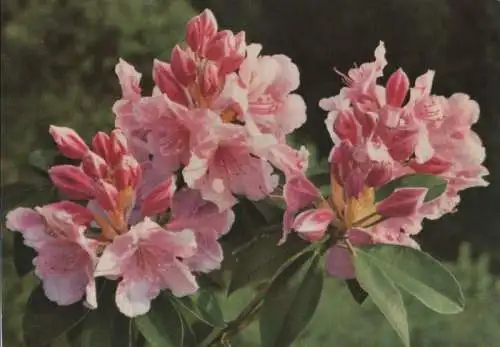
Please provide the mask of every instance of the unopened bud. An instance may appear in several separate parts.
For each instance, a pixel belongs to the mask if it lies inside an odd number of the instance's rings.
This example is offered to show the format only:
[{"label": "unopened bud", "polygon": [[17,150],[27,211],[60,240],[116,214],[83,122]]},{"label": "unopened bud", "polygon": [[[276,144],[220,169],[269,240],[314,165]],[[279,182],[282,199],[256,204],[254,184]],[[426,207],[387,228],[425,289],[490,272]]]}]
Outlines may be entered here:
[{"label": "unopened bud", "polygon": [[93,151],[101,157],[107,162],[109,163],[110,159],[110,154],[111,142],[110,138],[107,133],[101,132],[99,132],[93,137],[92,142],[92,147]]},{"label": "unopened bud", "polygon": [[81,168],[71,165],[58,165],[49,169],[49,175],[53,183],[63,192],[73,199],[92,199],[95,194],[94,183],[92,179],[83,172]]},{"label": "unopened bud", "polygon": [[166,94],[171,100],[180,104],[184,105],[188,104],[185,93],[173,74],[171,64],[155,59],[153,63],[153,79],[156,85],[162,93]]},{"label": "unopened bud", "polygon": [[196,76],[197,65],[191,56],[177,45],[172,49],[171,60],[171,68],[173,73],[175,77],[182,85],[186,86],[193,82]]},{"label": "unopened bud", "polygon": [[330,208],[321,208],[319,209],[313,209],[307,210],[299,214],[295,219],[293,223],[293,229],[298,232],[301,237],[309,241],[317,241],[323,237],[329,225],[336,216]]},{"label": "unopened bud", "polygon": [[135,188],[140,180],[141,173],[141,169],[139,164],[135,158],[129,155],[125,155],[127,156],[123,156],[121,160],[115,168],[114,175],[115,175],[116,187],[120,190],[130,187]]},{"label": "unopened bud", "polygon": [[107,211],[114,211],[117,206],[118,195],[118,191],[115,186],[103,180],[101,180],[97,183],[96,196],[97,201],[102,208]]},{"label": "unopened bud", "polygon": [[175,176],[171,176],[166,179],[153,189],[146,197],[142,202],[141,208],[141,212],[142,216],[151,216],[165,212],[169,207],[176,188],[175,181]]},{"label": "unopened bud", "polygon": [[195,52],[203,56],[204,45],[216,34],[218,27],[216,19],[213,14],[211,10],[205,9],[201,14],[193,18],[187,23],[186,28],[185,40],[191,49]]},{"label": "unopened bud", "polygon": [[91,151],[90,151],[82,158],[82,168],[85,173],[89,176],[95,179],[100,179],[106,177],[108,172],[108,166],[106,162],[102,157]]},{"label": "unopened bud", "polygon": [[60,152],[67,157],[73,159],[80,159],[88,152],[89,148],[83,140],[73,129],[66,127],[62,127],[51,125],[49,131],[57,145]]},{"label": "unopened bud", "polygon": [[401,69],[399,69],[390,76],[386,85],[386,100],[387,104],[396,107],[400,107],[403,103],[407,94],[409,87],[409,80],[407,74]]},{"label": "unopened bud", "polygon": [[199,84],[200,84],[200,90],[203,96],[208,97],[213,96],[220,89],[221,83],[221,79],[219,75],[219,70],[215,64],[211,62],[207,61],[204,66],[203,70]]}]

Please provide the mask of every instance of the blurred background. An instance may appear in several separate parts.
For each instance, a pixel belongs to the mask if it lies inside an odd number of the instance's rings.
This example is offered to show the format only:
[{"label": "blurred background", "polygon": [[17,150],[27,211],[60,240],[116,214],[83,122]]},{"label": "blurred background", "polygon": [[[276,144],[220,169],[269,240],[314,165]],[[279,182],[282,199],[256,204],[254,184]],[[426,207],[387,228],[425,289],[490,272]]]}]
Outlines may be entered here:
[{"label": "blurred background", "polygon": [[[336,94],[341,86],[341,80],[332,70],[346,71],[354,64],[371,60],[379,39],[386,42],[388,65],[385,76],[402,66],[412,80],[429,68],[437,71],[433,90],[435,94],[467,93],[481,105],[481,118],[475,128],[487,149],[486,165],[490,171],[490,187],[464,191],[458,213],[426,224],[420,238],[423,249],[446,261],[462,283],[467,297],[467,310],[458,316],[439,316],[416,304],[410,303],[409,315],[414,346],[500,346],[500,106],[500,2],[496,0],[229,0],[91,0],[81,1],[59,0],[2,0],[1,104],[2,172],[2,214],[17,204],[47,203],[51,191],[29,163],[35,148],[51,150],[53,146],[47,131],[50,124],[71,126],[88,139],[96,130],[112,128],[111,106],[121,93],[113,70],[118,58],[122,57],[142,72],[144,89],[150,90],[153,58],[168,60],[172,46],[182,38],[185,21],[206,7],[213,10],[221,26],[236,31],[245,30],[249,41],[262,43],[266,54],[283,53],[291,57],[301,70],[301,92],[308,105],[308,122],[297,134],[298,142],[316,147],[317,162],[326,157],[332,145],[323,124],[325,114],[316,106],[320,98]],[[330,279],[313,322],[296,346],[310,347],[333,346],[398,346],[398,341],[376,310],[359,308],[339,283]],[[12,238],[6,233],[3,237],[3,330],[5,346],[23,346],[20,324],[25,300],[35,282],[31,274],[20,278],[15,272],[12,260]],[[251,327],[239,346],[255,346],[255,327]]]}]

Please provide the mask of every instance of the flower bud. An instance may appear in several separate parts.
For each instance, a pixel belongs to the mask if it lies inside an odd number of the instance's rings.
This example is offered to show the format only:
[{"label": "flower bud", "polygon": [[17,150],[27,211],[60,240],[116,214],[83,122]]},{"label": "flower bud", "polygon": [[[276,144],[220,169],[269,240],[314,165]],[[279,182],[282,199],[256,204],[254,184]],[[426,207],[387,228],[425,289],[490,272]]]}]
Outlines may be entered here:
[{"label": "flower bud", "polygon": [[96,197],[97,201],[102,208],[107,211],[114,211],[117,206],[118,195],[118,191],[115,186],[103,180],[100,180],[97,185],[96,192]]},{"label": "flower bud", "polygon": [[226,75],[236,70],[242,63],[245,57],[246,44],[245,39],[245,32],[240,32],[235,36],[230,30],[225,30],[216,34],[212,40],[207,44],[207,58],[218,63],[219,67],[219,74],[222,76]]},{"label": "flower bud", "polygon": [[170,176],[153,189],[146,197],[142,202],[141,207],[141,214],[144,216],[151,216],[165,212],[169,208],[171,200],[174,194],[176,188],[175,181],[175,176]]},{"label": "flower bud", "polygon": [[374,163],[372,168],[368,174],[366,181],[367,185],[371,187],[379,187],[386,183],[392,176],[392,169],[390,164],[386,163]]},{"label": "flower bud", "polygon": [[378,203],[376,207],[377,212],[383,216],[388,217],[407,217],[415,214],[422,204],[427,193],[427,188],[419,187],[407,187],[394,190],[394,192],[385,199]]},{"label": "flower bud", "polygon": [[300,236],[309,241],[317,241],[323,237],[329,225],[336,216],[330,208],[321,208],[319,209],[313,209],[307,210],[299,214],[295,219],[293,223],[293,229],[298,232]]},{"label": "flower bud", "polygon": [[172,49],[171,60],[171,68],[173,73],[175,77],[182,85],[186,86],[193,82],[196,76],[197,65],[189,53],[183,50],[177,45]]},{"label": "flower bud", "polygon": [[204,66],[203,70],[199,84],[200,84],[200,90],[203,96],[208,97],[212,96],[219,91],[221,84],[221,79],[219,75],[219,70],[215,64],[211,62],[207,61]]},{"label": "flower bud", "polygon": [[109,136],[105,133],[100,131],[93,137],[92,142],[92,147],[93,151],[107,162],[109,163],[110,159],[110,155],[111,141]]},{"label": "flower bud", "polygon": [[52,136],[55,141],[60,152],[67,157],[73,159],[80,159],[88,152],[89,148],[83,140],[73,129],[66,127],[62,127],[51,125],[49,128],[49,132]]},{"label": "flower bud", "polygon": [[82,168],[85,173],[89,176],[95,179],[100,179],[106,177],[108,172],[108,165],[102,157],[91,151],[90,151],[82,158]]},{"label": "flower bud", "polygon": [[171,64],[155,59],[153,63],[153,79],[156,85],[162,93],[166,94],[171,100],[180,104],[184,105],[188,104],[185,93],[173,74]]},{"label": "flower bud", "polygon": [[115,175],[116,187],[120,190],[130,187],[135,188],[140,180],[141,170],[140,166],[136,159],[129,155],[127,155],[122,157],[121,161],[120,161],[115,169],[114,174]]},{"label": "flower bud", "polygon": [[109,164],[114,165],[120,162],[122,157],[128,153],[128,147],[126,138],[121,130],[115,128],[111,133],[110,137],[109,154]]},{"label": "flower bud", "polygon": [[71,165],[58,165],[49,169],[48,173],[53,183],[63,192],[73,199],[92,199],[95,194],[95,189],[93,180],[83,172],[81,168]]},{"label": "flower bud", "polygon": [[287,208],[293,211],[297,211],[313,203],[320,195],[319,190],[315,187],[313,183],[308,180],[305,176],[301,175],[296,175],[288,179],[284,187],[283,196],[287,204]]},{"label": "flower bud", "polygon": [[217,22],[211,10],[205,9],[201,14],[193,18],[187,23],[185,36],[185,40],[191,49],[195,52],[203,56],[203,52],[205,44],[216,34],[218,27]]},{"label": "flower bud", "polygon": [[386,100],[387,104],[396,107],[401,107],[404,101],[408,91],[409,87],[409,80],[405,72],[401,68],[396,71],[390,76],[386,85]]}]

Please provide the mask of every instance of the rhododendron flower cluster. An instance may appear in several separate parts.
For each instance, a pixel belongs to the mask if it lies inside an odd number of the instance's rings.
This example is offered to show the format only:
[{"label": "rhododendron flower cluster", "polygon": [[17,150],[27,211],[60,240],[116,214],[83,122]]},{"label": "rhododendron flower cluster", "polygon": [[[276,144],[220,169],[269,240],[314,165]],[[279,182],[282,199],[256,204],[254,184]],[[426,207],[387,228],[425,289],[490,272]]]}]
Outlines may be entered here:
[{"label": "rhododendron flower cluster", "polygon": [[[95,133],[89,146],[72,128],[51,125],[49,130],[58,148],[73,163],[49,167],[48,174],[64,200],[33,208],[19,207],[7,213],[6,228],[22,233],[25,245],[35,249],[34,272],[41,280],[46,297],[61,306],[83,301],[90,310],[99,306],[96,277],[116,282],[115,302],[118,310],[128,317],[145,316],[133,321],[142,335],[162,334],[161,310],[153,310],[153,318],[146,314],[164,289],[178,320],[179,345],[184,345],[184,326],[191,324],[181,313],[187,310],[194,322],[215,328],[205,336],[195,336],[203,347],[224,344],[230,335],[237,333],[262,307],[273,315],[260,315],[262,340],[290,345],[306,324],[321,296],[322,282],[317,266],[321,257],[326,254],[325,270],[331,275],[345,279],[357,278],[358,290],[371,297],[408,346],[404,308],[397,285],[440,313],[457,313],[463,309],[463,295],[452,275],[422,251],[412,237],[420,231],[423,219],[435,219],[456,210],[461,190],[486,185],[485,150],[472,127],[479,117],[479,106],[464,93],[447,97],[431,94],[434,71],[427,71],[412,84],[402,68],[392,72],[384,86],[379,81],[387,64],[383,42],[375,49],[375,60],[340,74],[346,84],[337,95],[320,100],[320,107],[329,113],[325,122],[333,143],[326,174],[329,194],[315,185],[315,179],[307,177],[308,151],[303,147],[296,149],[287,144],[287,136],[306,122],[306,107],[302,97],[293,92],[299,87],[299,70],[287,55],[261,55],[262,45],[246,42],[245,33],[219,29],[211,10],[205,10],[187,23],[184,44],[174,46],[169,62],[153,60],[154,87],[151,95],[143,95],[140,85],[141,74],[121,58],[115,68],[122,95],[114,104],[115,130]],[[224,256],[221,242],[237,217],[232,209],[241,199],[264,200],[263,205],[250,207],[268,221],[264,205],[281,201],[282,223],[242,233],[227,242],[231,256],[228,267],[222,267],[222,277],[231,276],[228,292],[261,281],[257,294],[233,321],[218,325],[204,315],[212,314],[194,300],[188,303],[175,298],[194,294],[199,288],[198,275],[221,269]],[[280,233],[278,257],[258,253],[270,249],[261,245]],[[409,259],[413,267],[394,267],[386,261],[394,256]],[[293,317],[294,304],[308,313]],[[207,305],[219,310],[209,291]],[[154,341],[174,341],[171,336]],[[435,273],[426,277],[428,266]],[[443,285],[436,284],[435,278],[443,279]]]},{"label": "rhododendron flower cluster", "polygon": [[[61,305],[67,305],[78,301],[85,295],[88,306],[96,308],[95,277],[121,278],[116,293],[116,305],[125,315],[132,316],[143,314],[149,310],[150,301],[158,295],[161,289],[169,289],[176,296],[192,295],[198,288],[193,272],[207,272],[219,267],[223,257],[218,238],[229,230],[235,217],[231,210],[219,211],[213,203],[203,200],[198,192],[185,187],[177,190],[175,176],[169,175],[160,176],[153,170],[150,162],[145,161],[140,164],[130,153],[127,140],[119,129],[113,130],[110,135],[100,132],[93,137],[92,148],[88,147],[75,131],[69,128],[51,126],[50,131],[61,152],[71,158],[80,161],[80,165],[59,165],[49,168],[49,174],[54,184],[69,198],[88,201],[85,207],[68,200],[33,209],[19,207],[7,214],[7,228],[21,232],[27,245],[39,252],[35,262],[35,272],[42,280],[47,297]],[[168,210],[171,216],[167,219],[163,218]]]},{"label": "rhododendron flower cluster", "polygon": [[[419,245],[410,237],[420,232],[423,218],[435,219],[454,211],[459,201],[459,192],[466,188],[489,185],[483,178],[488,172],[482,164],[485,158],[485,151],[479,138],[470,127],[478,121],[479,109],[477,103],[464,94],[454,94],[449,98],[431,94],[434,71],[429,71],[417,78],[413,87],[403,69],[398,69],[389,77],[385,86],[376,83],[387,64],[384,45],[381,41],[375,52],[375,60],[352,69],[345,75],[340,73],[346,84],[339,94],[320,101],[320,107],[329,112],[325,123],[335,145],[330,154],[331,195],[327,200],[321,197],[318,189],[304,176],[297,176],[286,183],[284,196],[289,206],[284,221],[286,235],[292,228],[307,239],[317,239],[323,236],[330,224],[345,232],[340,236],[349,240],[349,245],[376,243],[392,243],[415,247]],[[424,203],[427,189],[420,187],[399,188],[383,201],[375,202],[375,190],[393,179],[412,173],[436,175],[447,180],[446,191],[440,197]],[[354,272],[350,260],[351,254],[343,241],[331,248],[327,255],[326,268],[331,275],[352,279]],[[311,207],[295,217],[295,213],[307,206]]]},{"label": "rhododendron flower cluster", "polygon": [[132,66],[123,60],[115,67],[123,92],[122,98],[112,107],[116,117],[116,126],[122,129],[131,140],[134,153],[142,159],[152,155],[152,167],[163,174],[170,174],[180,169],[188,187],[199,190],[203,198],[212,201],[222,210],[229,208],[237,202],[235,195],[241,195],[253,200],[263,199],[278,186],[278,176],[274,173],[273,166],[287,175],[297,171],[302,172],[306,167],[308,152],[304,149],[294,150],[285,142],[285,136],[303,124],[306,118],[304,101],[299,95],[291,93],[299,86],[299,69],[285,55],[261,56],[261,44],[247,44],[244,31],[236,34],[228,30],[219,31],[216,20],[210,10],[205,10],[202,14],[191,19],[187,25],[185,38],[186,46],[174,46],[169,63],[158,60],[154,60],[153,75],[155,85],[152,96],[142,96],[139,84],[141,76]]}]

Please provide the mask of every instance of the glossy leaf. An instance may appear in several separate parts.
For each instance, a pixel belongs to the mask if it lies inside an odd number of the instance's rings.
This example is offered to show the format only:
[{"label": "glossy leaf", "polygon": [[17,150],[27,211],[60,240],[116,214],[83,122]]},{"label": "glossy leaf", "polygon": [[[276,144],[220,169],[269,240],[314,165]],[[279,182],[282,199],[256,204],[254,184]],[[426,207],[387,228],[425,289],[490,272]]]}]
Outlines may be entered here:
[{"label": "glossy leaf", "polygon": [[68,306],[60,306],[47,299],[41,286],[37,286],[29,297],[23,319],[23,333],[25,342],[27,347],[44,347],[49,344],[54,340],[62,335],[73,327],[84,318],[88,310],[84,308],[82,301]]},{"label": "glossy leaf", "polygon": [[429,308],[439,313],[446,314],[452,314],[460,312],[464,309],[464,298],[459,284],[453,275],[438,261],[428,254],[413,248],[395,245],[380,245],[368,246],[358,250],[356,254],[360,254],[385,273],[387,277],[397,285],[416,298]]},{"label": "glossy leaf", "polygon": [[424,202],[428,202],[437,198],[446,191],[447,183],[442,177],[427,174],[407,174],[409,175],[404,175],[394,180],[387,183],[378,189],[375,194],[375,201],[378,202],[387,198],[396,188],[411,187],[424,187],[428,189],[428,191],[424,199]]},{"label": "glossy leaf", "polygon": [[263,234],[245,248],[240,250],[236,257],[236,262],[229,287],[228,292],[230,294],[237,290],[250,284],[254,284],[267,279],[270,279],[286,260],[304,248],[308,244],[294,235],[290,235],[286,243],[280,246],[277,245],[281,237],[281,226],[279,226],[277,231],[272,234]]},{"label": "glossy leaf", "polygon": [[406,311],[401,293],[397,287],[377,265],[373,263],[371,258],[360,249],[356,249],[354,259],[354,263],[356,272],[356,276],[362,288],[367,292],[374,303],[384,315],[393,328],[401,339],[405,346],[409,347],[409,330]]},{"label": "glossy leaf", "polygon": [[283,347],[290,346],[299,335],[306,327],[313,315],[319,302],[323,285],[323,272],[319,266],[319,261],[320,257],[318,253],[306,252],[296,259],[294,263],[279,274],[273,282],[270,289],[267,293],[264,298],[260,315],[260,322],[261,342],[263,347]]},{"label": "glossy leaf", "polygon": [[134,322],[144,337],[152,347],[183,347],[185,331],[184,322],[177,308],[166,294],[161,295],[152,302],[150,311],[146,314],[134,318]]}]

